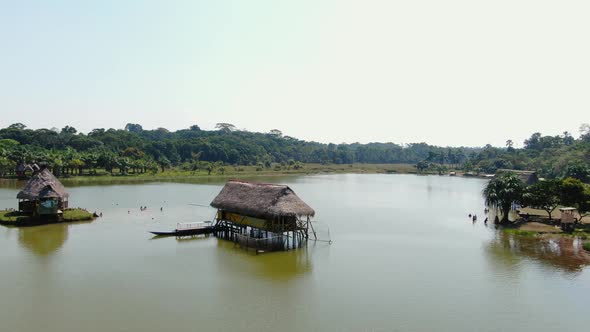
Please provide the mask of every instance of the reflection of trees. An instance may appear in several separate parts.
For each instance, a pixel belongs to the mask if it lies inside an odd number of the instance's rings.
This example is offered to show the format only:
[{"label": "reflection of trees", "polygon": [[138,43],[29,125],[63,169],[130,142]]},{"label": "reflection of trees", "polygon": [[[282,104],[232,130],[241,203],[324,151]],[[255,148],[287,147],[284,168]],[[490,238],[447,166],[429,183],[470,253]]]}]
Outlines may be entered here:
[{"label": "reflection of trees", "polygon": [[233,242],[219,239],[217,243],[219,250],[215,251],[219,255],[225,256],[219,259],[221,272],[238,274],[249,273],[254,274],[261,277],[276,280],[286,280],[299,277],[311,271],[312,267],[310,256],[310,248],[303,248],[282,252],[277,252],[255,255],[252,250],[248,251],[235,247]]},{"label": "reflection of trees", "polygon": [[18,239],[20,244],[24,247],[29,249],[37,255],[44,256],[48,255],[61,248],[68,238],[68,226],[65,224],[54,224],[50,225],[29,227],[23,227],[19,228],[19,234]]},{"label": "reflection of trees", "polygon": [[498,231],[495,237],[489,245],[488,252],[495,261],[511,268],[511,270],[516,270],[521,261],[528,258],[541,263],[570,273],[579,272],[585,267],[590,265],[590,254],[586,252],[582,247],[582,241],[577,238],[572,237],[544,238],[524,236]]}]

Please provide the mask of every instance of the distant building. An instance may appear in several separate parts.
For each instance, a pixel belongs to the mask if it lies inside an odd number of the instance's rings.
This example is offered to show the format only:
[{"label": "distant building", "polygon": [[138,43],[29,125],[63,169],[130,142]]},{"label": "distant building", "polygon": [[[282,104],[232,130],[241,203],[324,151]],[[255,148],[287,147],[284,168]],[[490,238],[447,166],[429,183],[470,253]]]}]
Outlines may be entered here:
[{"label": "distant building", "polygon": [[537,183],[539,180],[536,171],[517,170],[507,169],[498,169],[496,172],[495,176],[497,176],[504,173],[508,173],[508,172],[516,174],[521,180],[524,184],[529,185]]}]

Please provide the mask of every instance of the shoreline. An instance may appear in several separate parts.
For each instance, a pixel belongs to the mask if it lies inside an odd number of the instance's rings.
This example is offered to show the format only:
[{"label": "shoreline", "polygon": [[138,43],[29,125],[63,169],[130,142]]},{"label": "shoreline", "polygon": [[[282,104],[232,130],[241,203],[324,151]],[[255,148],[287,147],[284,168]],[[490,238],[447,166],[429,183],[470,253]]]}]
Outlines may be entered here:
[{"label": "shoreline", "polygon": [[[209,174],[204,170],[195,171],[171,170],[156,173],[128,174],[111,174],[101,170],[98,174],[71,175],[59,177],[60,181],[69,186],[76,186],[108,184],[118,184],[148,182],[192,182],[196,183],[219,182],[233,178],[243,178],[248,179],[282,177],[309,175],[336,174],[405,174],[451,176],[471,178],[487,178],[481,175],[473,175],[451,169],[443,175],[434,172],[418,173],[414,164],[330,164],[326,165],[316,164],[306,164],[300,169],[269,169],[257,170],[256,166],[236,166],[226,167],[223,173],[216,171]],[[0,178],[0,187],[8,187],[27,180],[21,180],[14,178]],[[449,174],[454,171],[454,175]]]},{"label": "shoreline", "polygon": [[563,250],[575,256],[581,261],[590,263],[590,224],[590,216],[583,217],[572,232],[564,232],[559,225],[557,221],[562,217],[558,212],[554,212],[553,219],[549,220],[547,213],[543,210],[526,208],[522,210],[530,214],[532,218],[528,222],[521,219],[515,220],[512,224],[500,226],[498,230],[506,234],[509,234],[523,238],[529,238],[537,241],[558,243]]}]

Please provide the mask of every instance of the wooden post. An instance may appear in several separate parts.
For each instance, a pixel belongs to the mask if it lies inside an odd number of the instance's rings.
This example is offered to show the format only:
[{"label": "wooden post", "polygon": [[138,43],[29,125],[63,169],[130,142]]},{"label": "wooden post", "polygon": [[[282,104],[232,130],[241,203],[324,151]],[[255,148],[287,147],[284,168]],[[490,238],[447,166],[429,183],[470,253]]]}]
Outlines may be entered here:
[{"label": "wooden post", "polygon": [[308,226],[311,227],[314,237],[314,239],[318,240],[317,239],[317,235],[314,228],[313,229],[313,225],[309,219],[309,217],[307,218],[308,222]]}]

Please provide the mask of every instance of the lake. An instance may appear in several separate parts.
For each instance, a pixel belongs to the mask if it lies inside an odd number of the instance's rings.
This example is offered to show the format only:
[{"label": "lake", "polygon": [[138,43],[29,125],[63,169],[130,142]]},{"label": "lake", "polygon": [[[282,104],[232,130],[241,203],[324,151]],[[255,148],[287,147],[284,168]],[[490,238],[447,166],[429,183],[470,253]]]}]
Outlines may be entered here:
[{"label": "lake", "polygon": [[[211,237],[153,239],[147,230],[172,229],[179,222],[211,220],[216,212],[207,206],[224,184],[156,183],[75,187],[68,188],[71,207],[84,207],[104,214],[92,223],[62,224],[17,229],[0,226],[0,331],[247,331],[523,331],[586,330],[590,322],[590,268],[565,254],[553,243],[545,243],[500,232],[483,224],[484,214],[481,192],[486,180],[452,177],[401,175],[317,175],[271,179],[288,185],[316,211],[316,226],[320,239],[334,241],[310,243],[306,249],[257,255],[235,247],[233,243]],[[16,188],[0,188],[0,207],[17,207]],[[475,212],[480,220],[474,223],[466,216]]]}]

